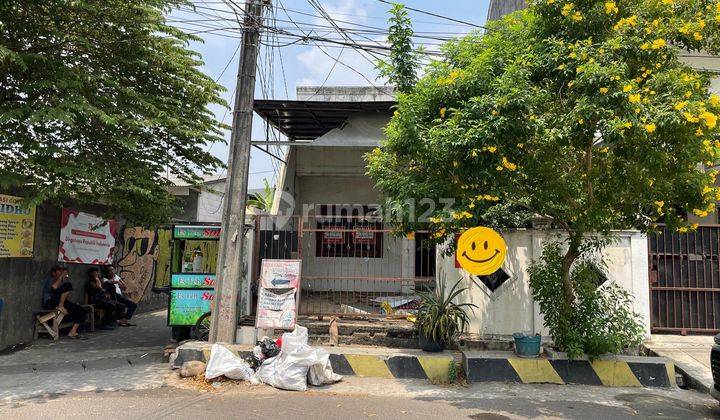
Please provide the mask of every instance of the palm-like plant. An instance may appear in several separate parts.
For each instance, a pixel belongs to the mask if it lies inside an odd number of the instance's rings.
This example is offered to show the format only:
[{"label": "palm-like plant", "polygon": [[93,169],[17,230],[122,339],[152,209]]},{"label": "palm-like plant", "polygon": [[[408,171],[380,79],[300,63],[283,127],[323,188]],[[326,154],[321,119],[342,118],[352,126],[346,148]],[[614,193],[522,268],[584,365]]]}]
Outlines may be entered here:
[{"label": "palm-like plant", "polygon": [[447,293],[445,285],[445,278],[442,277],[435,291],[418,293],[422,300],[417,316],[417,324],[421,335],[437,343],[447,343],[458,337],[466,328],[470,321],[467,313],[463,308],[469,308],[474,313],[475,304],[467,303],[455,303],[454,299],[461,293],[467,290],[467,286],[461,289],[459,280]]},{"label": "palm-like plant", "polygon": [[267,212],[271,211],[274,199],[274,195],[275,191],[273,187],[271,187],[268,180],[265,178],[263,179],[264,185],[263,191],[255,195],[255,197],[247,201],[247,205],[255,207],[262,211]]}]

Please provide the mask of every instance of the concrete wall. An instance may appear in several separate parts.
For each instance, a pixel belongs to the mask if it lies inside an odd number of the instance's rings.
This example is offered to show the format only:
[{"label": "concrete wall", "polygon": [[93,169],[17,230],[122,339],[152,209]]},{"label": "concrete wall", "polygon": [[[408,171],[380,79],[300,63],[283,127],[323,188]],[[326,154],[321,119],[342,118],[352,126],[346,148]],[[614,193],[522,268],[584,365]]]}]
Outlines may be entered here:
[{"label": "concrete wall", "polygon": [[[533,230],[515,230],[502,233],[509,248],[503,269],[512,277],[492,293],[481,281],[474,281],[464,270],[455,268],[454,256],[444,257],[441,251],[437,252],[438,279],[445,276],[448,289],[457,281],[470,289],[460,295],[458,302],[469,302],[478,306],[474,313],[470,312],[471,323],[467,332],[484,336],[509,335],[516,332],[539,333],[545,336],[549,334],[543,323],[538,304],[533,300],[529,284],[527,269],[531,261],[539,258],[545,243],[558,238],[558,232]],[[630,292],[634,297],[633,310],[641,314],[647,337],[650,333],[649,286],[646,237],[638,232],[617,232],[617,241],[603,250],[608,266],[608,280],[618,284]]]},{"label": "concrete wall", "polygon": [[390,86],[381,86],[377,87],[371,86],[325,86],[321,87],[315,86],[300,86],[296,87],[296,100],[315,101],[358,102],[391,101],[395,100],[394,87]]},{"label": "concrete wall", "polygon": [[[34,330],[34,313],[41,309],[42,289],[45,281],[49,276],[49,269],[57,263],[60,231],[61,208],[48,204],[40,204],[37,208],[34,254],[33,258],[0,258],[0,296],[4,301],[4,307],[0,315],[0,350],[9,346],[32,342]],[[85,303],[85,283],[87,278],[86,271],[92,265],[80,264],[68,264],[69,279],[73,286],[72,301],[81,304]],[[138,294],[142,296],[139,302],[139,311],[156,309],[164,307],[168,301],[166,295],[157,294],[151,291],[152,283],[148,282]],[[80,210],[102,215],[103,210],[98,207],[93,208],[80,208]],[[116,241],[119,253],[123,250],[121,233]]]},{"label": "concrete wall", "polygon": [[488,21],[495,20],[499,19],[505,15],[509,14],[518,10],[525,8],[526,4],[524,0],[491,0],[488,11],[487,19]]}]

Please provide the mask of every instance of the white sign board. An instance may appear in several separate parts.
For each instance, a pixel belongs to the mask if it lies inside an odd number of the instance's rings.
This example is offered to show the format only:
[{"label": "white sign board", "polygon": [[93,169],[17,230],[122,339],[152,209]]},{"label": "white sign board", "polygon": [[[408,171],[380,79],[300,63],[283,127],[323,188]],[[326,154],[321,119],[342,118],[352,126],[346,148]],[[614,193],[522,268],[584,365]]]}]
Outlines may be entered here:
[{"label": "white sign board", "polygon": [[258,293],[258,304],[256,318],[256,328],[269,328],[290,329],[294,328],[297,317],[297,311],[298,293],[300,288],[301,260],[285,260],[263,259],[261,264],[260,285]]}]

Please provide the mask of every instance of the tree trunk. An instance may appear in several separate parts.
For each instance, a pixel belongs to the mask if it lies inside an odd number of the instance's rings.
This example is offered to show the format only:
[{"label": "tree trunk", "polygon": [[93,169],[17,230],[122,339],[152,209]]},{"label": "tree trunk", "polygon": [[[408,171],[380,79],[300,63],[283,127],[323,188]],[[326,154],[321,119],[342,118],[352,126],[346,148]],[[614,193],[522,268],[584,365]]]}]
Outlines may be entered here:
[{"label": "tree trunk", "polygon": [[570,271],[573,263],[579,256],[579,248],[581,243],[581,239],[580,235],[571,233],[569,246],[567,251],[563,258],[561,269],[562,270],[561,275],[566,306],[568,308],[572,307],[575,299],[574,290],[570,275]]}]

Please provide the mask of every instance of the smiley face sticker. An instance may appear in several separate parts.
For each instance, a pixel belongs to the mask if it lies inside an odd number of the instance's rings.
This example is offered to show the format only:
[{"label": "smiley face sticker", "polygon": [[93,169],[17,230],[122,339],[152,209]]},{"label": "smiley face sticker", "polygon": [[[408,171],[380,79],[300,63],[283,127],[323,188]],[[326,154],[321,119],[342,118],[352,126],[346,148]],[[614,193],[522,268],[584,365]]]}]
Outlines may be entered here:
[{"label": "smiley face sticker", "polygon": [[458,240],[456,255],[457,260],[462,268],[472,275],[490,275],[499,269],[502,265],[506,257],[507,251],[507,247],[504,240],[500,234],[490,228],[484,227],[474,227],[464,232]]}]

